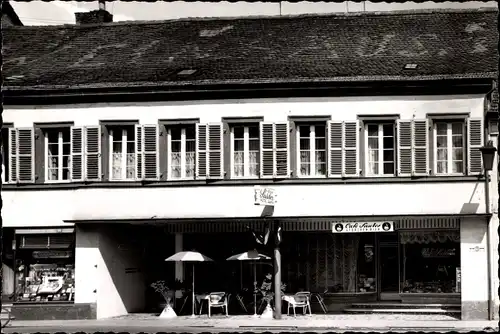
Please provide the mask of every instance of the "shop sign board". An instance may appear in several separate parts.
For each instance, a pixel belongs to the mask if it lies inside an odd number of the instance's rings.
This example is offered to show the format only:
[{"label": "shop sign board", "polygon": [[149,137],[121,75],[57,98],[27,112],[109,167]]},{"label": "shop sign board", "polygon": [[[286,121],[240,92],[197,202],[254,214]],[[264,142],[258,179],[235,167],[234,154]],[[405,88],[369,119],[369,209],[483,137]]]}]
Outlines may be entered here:
[{"label": "shop sign board", "polygon": [[272,188],[256,186],[255,188],[254,186],[254,203],[255,205],[266,206],[273,206],[275,205],[277,201],[276,199],[277,195],[275,191],[276,190]]},{"label": "shop sign board", "polygon": [[390,232],[394,231],[394,221],[381,221],[379,222],[336,222],[332,223],[332,233],[348,233],[371,232]]},{"label": "shop sign board", "polygon": [[457,293],[461,292],[461,267],[457,267],[456,270],[456,291]]},{"label": "shop sign board", "polygon": [[44,250],[42,251],[33,251],[32,256],[33,254],[33,258],[38,259],[60,258],[69,258],[73,255],[71,251],[59,250]]}]

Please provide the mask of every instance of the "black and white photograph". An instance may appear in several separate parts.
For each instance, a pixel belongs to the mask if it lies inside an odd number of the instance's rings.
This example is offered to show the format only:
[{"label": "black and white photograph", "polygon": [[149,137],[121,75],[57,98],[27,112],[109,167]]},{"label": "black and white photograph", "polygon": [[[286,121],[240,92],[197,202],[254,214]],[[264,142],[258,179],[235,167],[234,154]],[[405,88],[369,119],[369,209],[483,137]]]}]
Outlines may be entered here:
[{"label": "black and white photograph", "polygon": [[368,1],[117,1],[97,0],[89,1],[1,1],[1,50],[2,102],[0,147],[1,161],[1,333],[67,333],[84,332],[174,333],[387,332],[499,332],[499,97],[499,13],[497,1],[390,2]]}]

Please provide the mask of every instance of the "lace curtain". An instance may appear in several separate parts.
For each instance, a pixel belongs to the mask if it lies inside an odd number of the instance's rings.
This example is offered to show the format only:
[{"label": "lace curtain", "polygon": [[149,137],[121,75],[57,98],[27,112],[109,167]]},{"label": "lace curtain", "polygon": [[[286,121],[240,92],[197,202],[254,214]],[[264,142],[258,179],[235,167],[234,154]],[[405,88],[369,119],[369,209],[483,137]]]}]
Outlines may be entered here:
[{"label": "lace curtain", "polygon": [[[244,151],[235,151],[233,156],[234,158],[234,175],[240,177],[244,176],[245,165],[244,156]],[[249,151],[249,176],[258,176],[258,151]]]},{"label": "lace curtain", "polygon": [[[181,152],[171,152],[171,166],[170,177],[176,179],[183,177],[181,164],[182,156]],[[195,152],[186,152],[185,157],[185,177],[190,178],[194,177],[195,170]]]},{"label": "lace curtain", "polygon": [[401,244],[419,244],[440,243],[444,243],[449,241],[456,242],[460,242],[460,232],[456,230],[452,230],[448,231],[400,231],[400,240]]},{"label": "lace curtain", "polygon": [[[122,179],[123,177],[122,165],[123,153],[114,151],[112,155],[112,179]],[[135,177],[135,153],[127,153],[125,159],[126,157],[126,170],[125,179],[131,179]]]},{"label": "lace curtain", "polygon": [[359,235],[351,234],[334,234],[325,238],[316,238],[309,241],[313,243],[312,251],[316,253],[316,259],[311,266],[311,271],[313,272],[312,283],[313,287],[319,290],[328,289],[329,292],[349,292],[353,293],[357,291],[357,264],[359,249],[360,239]]}]

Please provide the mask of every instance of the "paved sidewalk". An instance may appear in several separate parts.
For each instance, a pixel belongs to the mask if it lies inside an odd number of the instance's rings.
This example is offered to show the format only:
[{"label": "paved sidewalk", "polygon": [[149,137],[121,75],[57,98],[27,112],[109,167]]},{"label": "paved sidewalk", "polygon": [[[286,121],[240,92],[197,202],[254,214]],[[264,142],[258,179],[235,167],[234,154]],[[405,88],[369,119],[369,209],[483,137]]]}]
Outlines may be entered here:
[{"label": "paved sidewalk", "polygon": [[50,320],[28,321],[13,321],[11,328],[23,332],[23,328],[36,328],[43,332],[45,328],[58,328],[60,332],[67,328],[78,328],[83,331],[98,328],[118,331],[130,328],[143,328],[150,332],[165,331],[175,331],[180,328],[184,331],[190,328],[208,331],[346,331],[354,330],[365,331],[373,330],[378,331],[407,331],[411,330],[420,331],[482,331],[486,329],[493,332],[498,332],[498,321],[462,321],[451,317],[441,316],[438,321],[438,316],[406,315],[345,315],[324,315],[302,316],[293,317],[284,315],[282,320],[255,318],[251,316],[232,316],[228,317],[220,316],[209,318],[205,315],[194,318],[183,316],[172,319],[162,319],[152,315],[131,315],[109,319],[93,320]]}]

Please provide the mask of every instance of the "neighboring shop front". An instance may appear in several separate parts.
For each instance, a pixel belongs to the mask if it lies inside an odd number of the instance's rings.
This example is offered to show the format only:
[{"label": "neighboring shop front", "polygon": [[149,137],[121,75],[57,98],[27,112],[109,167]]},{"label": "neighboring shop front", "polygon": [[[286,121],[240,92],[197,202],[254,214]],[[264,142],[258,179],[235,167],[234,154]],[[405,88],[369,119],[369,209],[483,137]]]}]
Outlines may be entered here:
[{"label": "neighboring shop front", "polygon": [[68,228],[25,229],[16,229],[8,228],[4,242],[6,255],[2,264],[4,271],[4,287],[2,293],[3,303],[13,303],[12,312],[17,319],[43,319],[52,318],[60,313],[64,313],[73,308],[75,297],[75,232],[73,227]]}]

